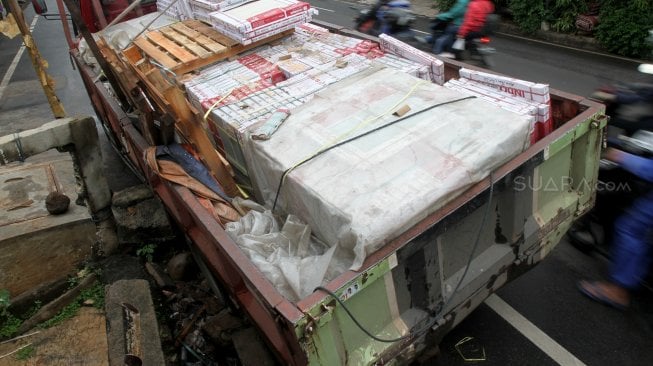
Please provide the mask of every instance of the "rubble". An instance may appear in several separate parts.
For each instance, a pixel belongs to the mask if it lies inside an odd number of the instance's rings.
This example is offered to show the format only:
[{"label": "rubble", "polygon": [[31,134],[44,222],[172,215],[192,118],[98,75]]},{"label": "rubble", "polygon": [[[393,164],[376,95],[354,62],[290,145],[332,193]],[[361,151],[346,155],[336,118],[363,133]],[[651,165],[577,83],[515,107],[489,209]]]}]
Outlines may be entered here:
[{"label": "rubble", "polygon": [[156,198],[148,187],[144,185],[139,185],[114,193],[112,200],[112,211],[116,223],[119,243],[125,244],[161,242],[171,240],[174,236],[170,222],[163,206],[160,201]]}]

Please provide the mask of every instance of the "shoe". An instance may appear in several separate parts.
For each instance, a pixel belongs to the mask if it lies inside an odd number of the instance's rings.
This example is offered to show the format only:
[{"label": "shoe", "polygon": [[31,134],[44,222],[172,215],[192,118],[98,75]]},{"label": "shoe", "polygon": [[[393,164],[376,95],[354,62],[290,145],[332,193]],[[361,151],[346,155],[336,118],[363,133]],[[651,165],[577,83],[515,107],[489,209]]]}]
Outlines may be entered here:
[{"label": "shoe", "polygon": [[436,55],[444,58],[455,59],[455,55],[453,53],[447,52],[443,52],[439,54]]},{"label": "shoe", "polygon": [[589,298],[600,303],[621,311],[625,311],[629,305],[628,303],[622,303],[612,299],[604,291],[601,286],[600,282],[579,281],[578,288],[580,292]]}]

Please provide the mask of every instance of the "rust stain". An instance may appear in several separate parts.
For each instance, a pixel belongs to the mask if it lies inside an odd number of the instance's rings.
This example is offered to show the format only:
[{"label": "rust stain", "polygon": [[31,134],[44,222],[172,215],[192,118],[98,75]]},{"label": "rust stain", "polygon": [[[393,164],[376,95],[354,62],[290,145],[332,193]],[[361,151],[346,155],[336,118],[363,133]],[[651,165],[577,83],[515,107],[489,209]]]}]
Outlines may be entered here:
[{"label": "rust stain", "polygon": [[539,241],[541,241],[547,235],[554,230],[567,219],[572,215],[560,207],[557,214],[547,223],[540,229],[538,237]]}]

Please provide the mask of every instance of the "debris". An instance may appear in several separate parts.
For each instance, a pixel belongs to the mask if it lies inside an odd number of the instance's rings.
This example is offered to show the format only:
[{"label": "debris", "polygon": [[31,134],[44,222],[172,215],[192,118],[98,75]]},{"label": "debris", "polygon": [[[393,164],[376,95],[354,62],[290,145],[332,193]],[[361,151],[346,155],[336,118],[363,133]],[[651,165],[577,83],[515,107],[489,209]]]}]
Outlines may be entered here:
[{"label": "debris", "polygon": [[185,252],[176,255],[170,259],[167,265],[167,272],[171,279],[175,281],[180,281],[186,279],[192,271],[190,270],[194,264],[193,258],[189,252]]},{"label": "debris", "polygon": [[396,110],[393,114],[394,115],[400,117],[404,116],[407,113],[412,109],[407,105],[403,105],[403,106]]},{"label": "debris", "polygon": [[159,288],[167,288],[174,287],[174,283],[168,274],[165,273],[157,263],[150,262],[146,262],[145,267],[147,271],[154,280]]},{"label": "debris", "polygon": [[464,361],[469,362],[482,361],[486,361],[486,355],[484,347],[477,342],[475,342],[473,337],[465,337],[455,344],[455,348]]},{"label": "debris", "polygon": [[16,353],[23,349],[28,347],[32,345],[32,343],[28,343],[24,345],[13,351],[3,355],[0,355],[0,359],[1,359]]},{"label": "debris", "polygon": [[240,330],[233,334],[233,342],[240,359],[242,366],[271,366],[275,365],[274,358],[263,342],[260,338],[256,330],[252,327],[248,327],[248,328]]},{"label": "debris", "polygon": [[341,59],[338,59],[335,64],[335,67],[339,68],[343,68],[347,67],[348,63],[349,62]]},{"label": "debris", "polygon": [[91,287],[95,284],[96,280],[95,275],[91,275],[83,279],[77,286],[76,286],[51,302],[39,309],[36,314],[35,314],[23,323],[18,330],[18,333],[23,333],[37,325],[53,317],[67,305],[76,299],[77,297],[82,291]]},{"label": "debris", "polygon": [[195,323],[198,319],[204,312],[206,309],[206,305],[204,305],[197,310],[191,319],[184,327],[177,337],[176,336],[175,346],[179,347],[188,334],[191,330]]},{"label": "debris", "polygon": [[231,314],[228,309],[223,309],[221,312],[214,316],[207,317],[202,328],[203,332],[211,339],[218,343],[224,343],[230,339],[233,331],[244,326],[244,323],[242,319]]},{"label": "debris", "polygon": [[1,342],[0,343],[0,344],[4,344],[14,342],[18,340],[32,336],[37,334],[41,332],[39,331],[34,331],[36,332],[29,333],[24,335],[18,336],[14,338]]},{"label": "debris", "polygon": [[271,136],[290,115],[290,111],[285,108],[280,108],[273,112],[264,124],[257,128],[252,134],[252,139],[259,140],[268,140]]},{"label": "debris", "polygon": [[144,185],[139,185],[114,193],[112,200],[112,211],[116,223],[118,235],[118,241],[123,244],[128,243],[130,244],[160,242],[170,240],[175,237],[168,217],[162,204],[158,199],[154,197],[150,189]]}]

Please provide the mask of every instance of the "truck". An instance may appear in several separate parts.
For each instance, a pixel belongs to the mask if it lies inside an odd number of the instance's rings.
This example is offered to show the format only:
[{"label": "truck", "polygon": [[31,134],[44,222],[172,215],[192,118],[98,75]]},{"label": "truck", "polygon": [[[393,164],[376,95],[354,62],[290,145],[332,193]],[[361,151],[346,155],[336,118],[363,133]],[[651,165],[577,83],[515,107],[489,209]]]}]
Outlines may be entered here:
[{"label": "truck", "polygon": [[[218,159],[206,144],[208,138],[201,117],[203,113],[194,108],[179,87],[179,78],[189,64],[158,66],[143,61],[147,57],[129,47],[116,51],[88,33],[74,4],[65,0],[71,14],[99,66],[94,67],[85,62],[87,56],[75,45],[70,52],[98,117],[113,145],[163,202],[169,214],[183,231],[224,298],[251,320],[281,363],[289,365],[334,365],[407,364],[427,349],[437,345],[447,333],[497,290],[541,262],[556,247],[574,220],[592,208],[595,198],[598,167],[607,119],[602,105],[581,97],[557,90],[550,90],[551,131],[482,179],[460,192],[435,211],[431,212],[366,256],[358,269],[345,271],[303,298],[290,300],[265,276],[196,196],[186,187],[161,178],[147,161],[147,149],[177,140],[191,140],[208,168],[228,166],[230,162]],[[459,78],[461,69],[488,73],[492,72],[451,60],[443,60],[443,82]],[[378,39],[335,25],[312,20],[317,25],[335,34],[378,43]],[[220,59],[236,59],[250,47],[230,42],[228,52]],[[252,43],[251,47],[279,40],[273,38]],[[190,62],[208,64],[207,57]],[[547,182],[554,184],[555,189],[546,189]]]}]

